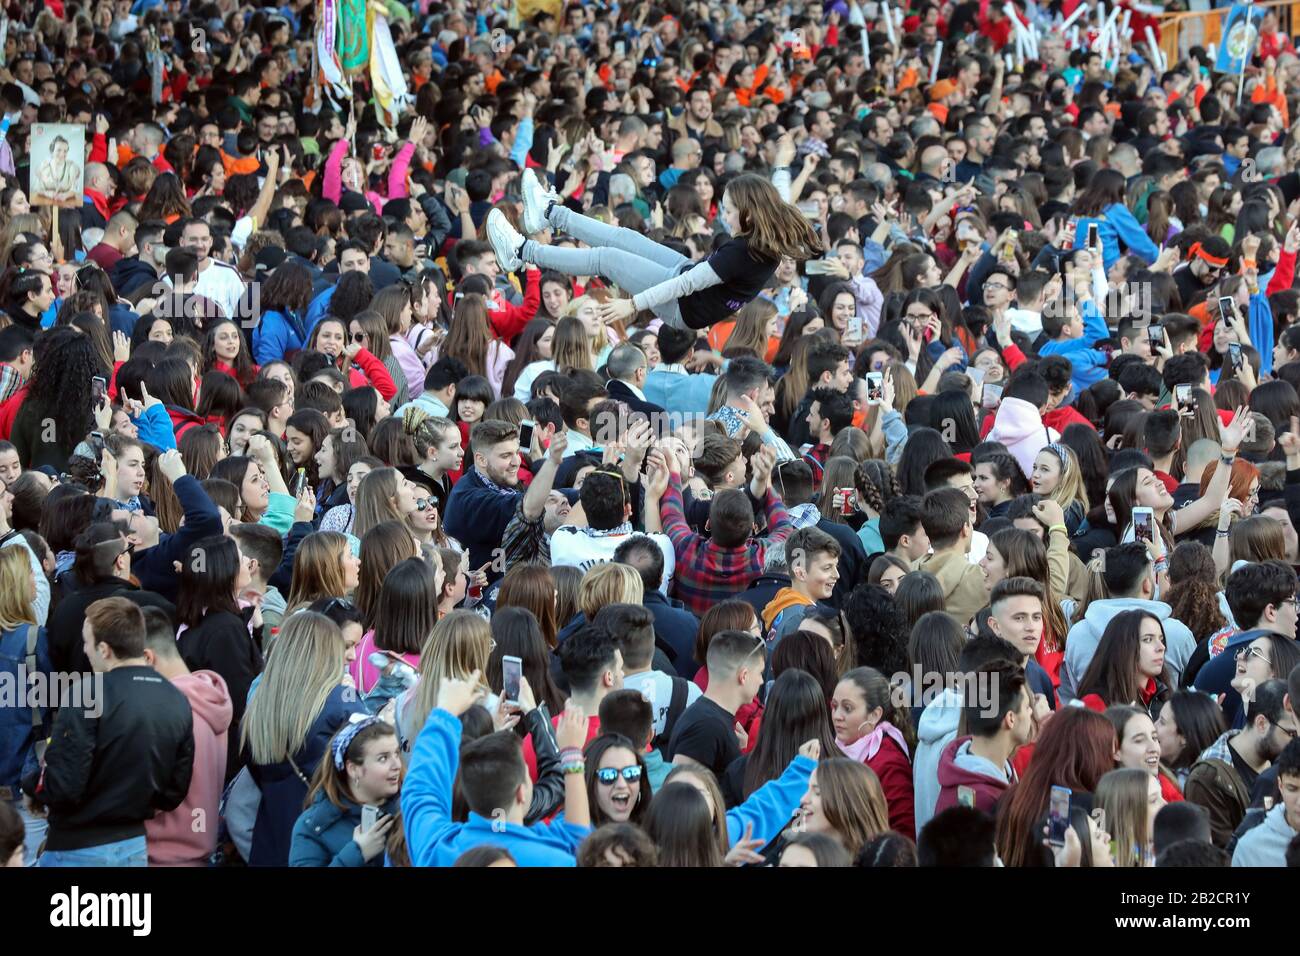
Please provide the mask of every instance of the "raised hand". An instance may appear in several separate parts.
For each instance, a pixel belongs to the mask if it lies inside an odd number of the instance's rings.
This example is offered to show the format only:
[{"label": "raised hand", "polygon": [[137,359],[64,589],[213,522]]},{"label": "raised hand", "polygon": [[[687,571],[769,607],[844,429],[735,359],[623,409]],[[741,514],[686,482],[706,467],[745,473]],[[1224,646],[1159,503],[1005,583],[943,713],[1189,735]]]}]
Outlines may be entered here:
[{"label": "raised hand", "polygon": [[481,681],[481,671],[476,669],[466,681],[444,677],[437,695],[437,708],[448,711],[458,718],[485,696]]},{"label": "raised hand", "polygon": [[1222,449],[1227,454],[1235,454],[1244,440],[1245,430],[1245,421],[1249,418],[1250,411],[1247,406],[1239,406],[1235,411],[1231,422],[1226,426],[1219,420],[1219,429]]},{"label": "raised hand", "polygon": [[559,749],[584,747],[587,737],[587,720],[583,708],[575,704],[571,700],[566,702],[566,706],[556,728],[556,740]]},{"label": "raised hand", "polygon": [[186,474],[186,469],[180,452],[175,449],[170,449],[158,455],[157,466],[159,471],[173,484],[182,476]]},{"label": "raised hand", "polygon": [[730,848],[724,859],[724,864],[728,866],[740,866],[748,864],[761,864],[765,862],[765,858],[756,851],[764,845],[764,840],[753,838],[753,822],[747,820],[743,837]]}]

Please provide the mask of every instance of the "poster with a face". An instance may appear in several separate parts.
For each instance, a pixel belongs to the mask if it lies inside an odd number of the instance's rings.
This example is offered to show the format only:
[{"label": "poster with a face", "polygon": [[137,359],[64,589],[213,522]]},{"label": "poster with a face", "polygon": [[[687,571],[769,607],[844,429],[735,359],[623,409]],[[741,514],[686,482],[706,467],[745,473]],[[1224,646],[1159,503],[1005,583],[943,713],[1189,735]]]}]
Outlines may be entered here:
[{"label": "poster with a face", "polygon": [[82,205],[84,186],[85,129],[79,125],[37,123],[31,129],[30,202],[32,206],[51,205],[66,208],[78,208]]}]

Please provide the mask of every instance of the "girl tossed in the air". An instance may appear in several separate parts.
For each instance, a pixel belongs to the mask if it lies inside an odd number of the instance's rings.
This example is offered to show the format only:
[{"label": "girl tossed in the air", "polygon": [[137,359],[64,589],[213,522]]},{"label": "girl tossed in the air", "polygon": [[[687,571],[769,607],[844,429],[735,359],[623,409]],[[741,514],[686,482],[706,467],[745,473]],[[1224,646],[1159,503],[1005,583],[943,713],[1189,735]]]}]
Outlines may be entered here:
[{"label": "girl tossed in the air", "polygon": [[783,201],[770,181],[753,174],[741,175],[727,184],[720,215],[731,237],[699,263],[630,229],[607,225],[566,208],[558,195],[542,186],[531,169],[523,172],[523,228],[532,236],[552,227],[589,245],[584,249],[552,247],[521,236],[498,209],[488,215],[487,234],[502,268],[514,272],[526,262],[571,275],[602,275],[633,297],[613,300],[599,308],[603,321],[628,320],[640,310],[650,310],[670,326],[701,329],[733,316],[766,287],[783,255],[801,261],[821,254],[821,243],[812,227],[794,206]]}]

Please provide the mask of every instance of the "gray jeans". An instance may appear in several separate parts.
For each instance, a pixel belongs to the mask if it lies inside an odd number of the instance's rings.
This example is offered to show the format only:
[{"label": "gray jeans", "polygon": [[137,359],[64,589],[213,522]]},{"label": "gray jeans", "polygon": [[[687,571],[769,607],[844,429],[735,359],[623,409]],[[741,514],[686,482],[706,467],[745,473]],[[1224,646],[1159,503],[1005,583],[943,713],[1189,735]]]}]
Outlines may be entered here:
[{"label": "gray jeans", "polygon": [[[522,255],[524,261],[568,275],[599,275],[609,278],[628,294],[635,295],[676,276],[692,262],[689,258],[630,229],[605,224],[556,204],[548,218],[550,225],[589,245],[587,249],[565,248],[539,244],[531,239],[524,244]],[[678,305],[675,300],[653,308],[654,313],[671,326],[685,328]]]}]

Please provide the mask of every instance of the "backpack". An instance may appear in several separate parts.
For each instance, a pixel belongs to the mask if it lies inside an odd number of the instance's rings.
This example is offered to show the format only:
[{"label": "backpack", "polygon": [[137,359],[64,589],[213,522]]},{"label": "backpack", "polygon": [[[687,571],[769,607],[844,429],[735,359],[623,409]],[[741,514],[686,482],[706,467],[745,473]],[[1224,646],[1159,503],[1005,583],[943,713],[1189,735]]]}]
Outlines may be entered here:
[{"label": "backpack", "polygon": [[689,688],[687,680],[679,676],[671,676],[672,688],[670,702],[665,718],[665,724],[663,732],[654,740],[654,746],[662,752],[666,752],[667,743],[671,740],[676,723],[686,708]]}]

